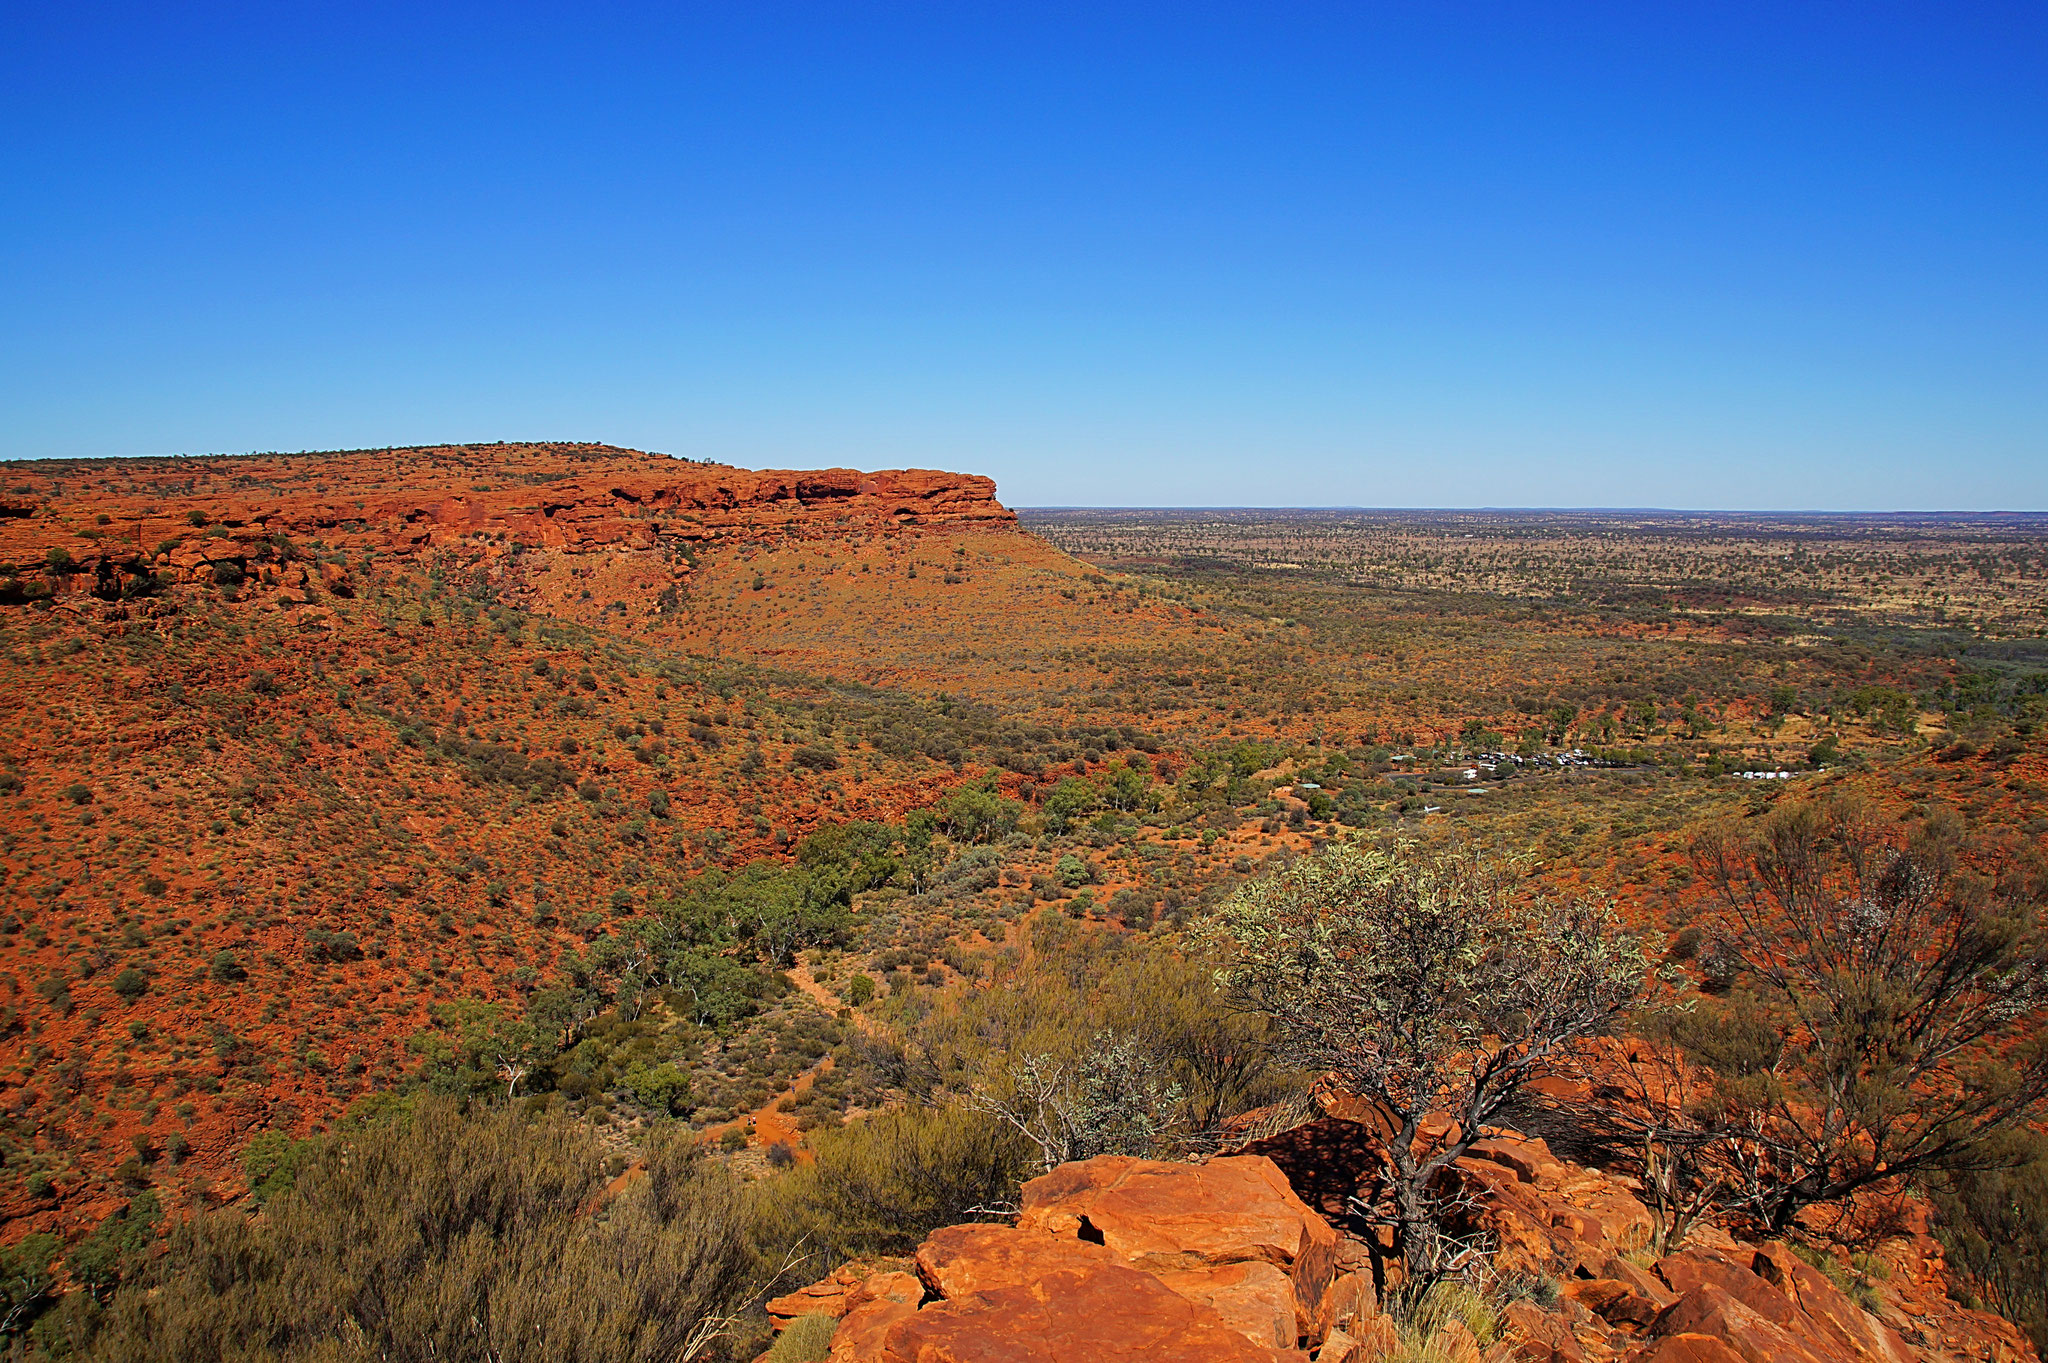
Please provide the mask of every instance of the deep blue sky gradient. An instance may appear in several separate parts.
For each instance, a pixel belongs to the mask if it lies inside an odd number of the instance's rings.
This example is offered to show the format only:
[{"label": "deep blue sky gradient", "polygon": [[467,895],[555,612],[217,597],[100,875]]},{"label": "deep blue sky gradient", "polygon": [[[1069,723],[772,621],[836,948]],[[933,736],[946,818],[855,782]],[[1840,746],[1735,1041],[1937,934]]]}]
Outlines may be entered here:
[{"label": "deep blue sky gradient", "polygon": [[0,457],[145,454],[527,438],[594,439],[758,466],[934,466],[992,473],[1013,504],[1652,505],[1720,508],[2048,508],[2048,9],[2038,4],[1191,5],[1138,8],[936,5],[29,5],[0,1]]}]

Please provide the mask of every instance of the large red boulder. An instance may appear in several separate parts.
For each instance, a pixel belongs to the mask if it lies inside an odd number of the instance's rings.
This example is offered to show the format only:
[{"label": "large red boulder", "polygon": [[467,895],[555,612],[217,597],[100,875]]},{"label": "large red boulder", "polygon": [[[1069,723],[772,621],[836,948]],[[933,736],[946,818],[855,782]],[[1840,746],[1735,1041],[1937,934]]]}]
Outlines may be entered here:
[{"label": "large red boulder", "polygon": [[1859,1356],[1810,1330],[1801,1330],[1796,1314],[1790,1321],[1776,1320],[1712,1282],[1695,1287],[1659,1316],[1653,1328],[1660,1335],[1694,1334],[1709,1335],[1722,1340],[1747,1363],[1850,1363]]},{"label": "large red boulder", "polygon": [[1552,1154],[1546,1142],[1539,1138],[1523,1138],[1504,1134],[1475,1141],[1467,1148],[1466,1157],[1501,1165],[1513,1171],[1520,1182],[1561,1184],[1569,1173],[1568,1168]]},{"label": "large red boulder", "polygon": [[1189,1300],[1211,1308],[1225,1324],[1256,1343],[1280,1349],[1293,1349],[1302,1331],[1299,1308],[1288,1273],[1270,1263],[1251,1261],[1187,1270],[1159,1270],[1153,1275],[1167,1287]]},{"label": "large red boulder", "polygon": [[1744,1363],[1743,1357],[1717,1336],[1692,1333],[1681,1333],[1664,1337],[1640,1352],[1630,1356],[1629,1363]]},{"label": "large red boulder", "polygon": [[1378,1295],[1371,1273],[1365,1269],[1353,1269],[1338,1274],[1326,1289],[1316,1310],[1312,1338],[1326,1338],[1332,1332],[1341,1330],[1363,1339],[1374,1322],[1384,1320],[1378,1310]]},{"label": "large red boulder", "polygon": [[1775,1242],[1758,1249],[1751,1262],[1753,1272],[1788,1296],[1808,1319],[1876,1363],[1904,1363],[1908,1352],[1903,1340],[1854,1303],[1819,1270],[1795,1256],[1785,1244]]},{"label": "large red boulder", "polygon": [[[1711,1288],[1735,1300],[1778,1326],[1795,1329],[1801,1326],[1800,1310],[1792,1299],[1749,1268],[1712,1251],[1692,1250],[1665,1257],[1655,1264],[1656,1274],[1684,1299],[1696,1296],[1704,1288]],[[1835,1339],[1829,1342],[1846,1346],[1847,1340]]]},{"label": "large red boulder", "polygon": [[1611,1325],[1640,1328],[1649,1325],[1659,1312],[1660,1304],[1628,1282],[1613,1278],[1572,1279],[1563,1286],[1563,1295],[1575,1301]]},{"label": "large red boulder", "polygon": [[1120,1156],[1108,1156],[1065,1165],[1024,1185],[1018,1227],[1104,1244],[1143,1270],[1164,1271],[1260,1261],[1284,1270],[1291,1279],[1303,1327],[1333,1275],[1338,1234],[1297,1196],[1277,1166],[1264,1156],[1224,1157],[1202,1165],[1164,1163]]},{"label": "large red boulder", "polygon": [[766,1302],[764,1308],[777,1332],[784,1328],[790,1320],[814,1314],[841,1318],[873,1301],[891,1301],[914,1308],[925,1294],[920,1279],[897,1266],[901,1261],[874,1263],[848,1262],[824,1279]]},{"label": "large red boulder", "polygon": [[978,1292],[1027,1284],[1061,1269],[1104,1265],[1127,1266],[1122,1256],[1104,1245],[996,1224],[975,1224],[947,1227],[933,1232],[918,1249],[915,1260],[919,1276],[937,1297],[956,1299]]},{"label": "large red boulder", "polygon": [[1092,1264],[1056,1269],[1033,1282],[977,1292],[890,1318],[858,1352],[849,1337],[858,1321],[850,1316],[835,1338],[831,1357],[839,1363],[1012,1363],[1063,1360],[1091,1363],[1277,1363],[1303,1357],[1253,1343],[1212,1310],[1171,1290],[1150,1274],[1115,1265]]},{"label": "large red boulder", "polygon": [[1500,1339],[1507,1355],[1518,1363],[1586,1363],[1587,1354],[1568,1321],[1560,1314],[1546,1311],[1526,1299],[1509,1302],[1501,1311]]},{"label": "large red boulder", "polygon": [[896,1326],[917,1315],[916,1308],[888,1300],[877,1300],[850,1312],[843,1319],[833,1335],[828,1355],[829,1363],[873,1363],[882,1357],[887,1339]]},{"label": "large red boulder", "polygon": [[[949,1227],[933,1232],[916,1253],[919,1276],[936,1296],[955,1301],[977,1293],[1030,1285],[1063,1270],[1108,1266],[1129,1267],[1128,1261],[1114,1249],[1082,1239],[1057,1237],[1038,1229],[982,1224]],[[1152,1275],[1177,1294],[1213,1310],[1224,1323],[1255,1342],[1277,1348],[1292,1348],[1302,1328],[1292,1282],[1285,1269],[1261,1260],[1154,1270]]]}]

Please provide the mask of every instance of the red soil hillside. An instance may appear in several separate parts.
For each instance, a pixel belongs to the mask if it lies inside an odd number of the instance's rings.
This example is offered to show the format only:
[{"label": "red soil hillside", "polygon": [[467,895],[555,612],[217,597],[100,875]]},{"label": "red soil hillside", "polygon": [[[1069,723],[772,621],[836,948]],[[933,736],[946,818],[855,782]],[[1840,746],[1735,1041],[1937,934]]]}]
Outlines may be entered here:
[{"label": "red soil hillside", "polygon": [[[262,1128],[304,1131],[417,1063],[407,1044],[453,999],[509,999],[551,971],[558,956],[706,867],[780,855],[820,823],[902,816],[960,782],[963,738],[938,704],[751,670],[746,657],[815,666],[893,658],[896,674],[943,687],[957,619],[992,610],[1025,577],[1066,610],[1069,633],[1087,618],[1085,569],[1016,530],[987,479],[937,473],[756,473],[595,446],[498,446],[239,458],[39,463],[9,469],[0,529],[0,671],[11,699],[0,730],[0,1147],[0,1220],[8,1233],[89,1226],[140,1176],[175,1201],[235,1190],[239,1149]],[[763,588],[742,609],[723,602],[737,574],[771,570],[777,583],[859,581],[823,631]],[[823,743],[838,761],[822,768],[792,758]],[[901,580],[856,565],[903,565]]]},{"label": "red soil hillside", "polygon": [[1087,692],[1112,680],[1115,671],[1100,660],[1076,656],[1077,645],[1098,650],[1154,649],[1199,640],[1199,616],[1183,607],[1142,599],[1026,533],[970,530],[932,537],[876,536],[827,542],[717,547],[700,556],[685,609],[673,615],[672,636],[693,652],[755,660],[882,685],[951,692],[1010,706],[1072,709]]},{"label": "red soil hillside", "polygon": [[750,471],[597,445],[517,444],[218,458],[39,462],[13,466],[0,503],[0,603],[118,599],[156,581],[182,584],[255,579],[264,599],[293,610],[324,586],[341,595],[369,564],[414,563],[519,607],[716,657],[739,657],[869,682],[1049,703],[1109,678],[1108,669],[1062,656],[1076,644],[1115,650],[1198,636],[1172,627],[1199,614],[1124,594],[1087,566],[1020,530],[987,477],[920,470]]}]

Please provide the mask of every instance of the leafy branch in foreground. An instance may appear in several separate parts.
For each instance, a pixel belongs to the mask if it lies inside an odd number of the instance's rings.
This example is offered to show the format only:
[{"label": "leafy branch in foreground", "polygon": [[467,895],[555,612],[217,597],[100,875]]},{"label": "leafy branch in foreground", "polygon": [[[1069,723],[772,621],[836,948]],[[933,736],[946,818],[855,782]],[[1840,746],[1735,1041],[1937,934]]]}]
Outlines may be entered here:
[{"label": "leafy branch in foreground", "polygon": [[[1643,995],[1651,973],[1643,948],[1600,902],[1546,900],[1524,886],[1514,864],[1469,852],[1429,853],[1407,845],[1372,851],[1340,843],[1242,888],[1223,910],[1218,928],[1236,950],[1224,977],[1242,1004],[1274,1019],[1286,1061],[1334,1079],[1384,1110],[1390,1130],[1381,1150],[1387,1207],[1375,1211],[1394,1226],[1404,1258],[1418,1278],[1440,1275],[1455,1255],[1438,1176],[1452,1165],[1509,1100],[1531,1082],[1575,1067],[1577,1041],[1603,1031]],[[1424,1118],[1433,1112],[1447,1114],[1456,1128],[1432,1146],[1418,1144]]]}]

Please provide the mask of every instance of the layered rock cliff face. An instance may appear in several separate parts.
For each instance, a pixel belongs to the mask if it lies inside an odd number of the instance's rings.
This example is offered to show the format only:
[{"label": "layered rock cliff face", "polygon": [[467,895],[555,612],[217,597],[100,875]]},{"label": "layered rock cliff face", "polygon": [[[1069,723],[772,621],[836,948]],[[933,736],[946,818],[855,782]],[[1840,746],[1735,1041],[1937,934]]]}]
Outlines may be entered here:
[{"label": "layered rock cliff face", "polygon": [[1938,1244],[1910,1223],[1831,1276],[1783,1242],[1748,1243],[1705,1225],[1674,1253],[1652,1253],[1653,1218],[1625,1179],[1556,1160],[1542,1141],[1506,1134],[1477,1144],[1458,1167],[1492,1257],[1458,1310],[1416,1313],[1395,1304],[1400,1266],[1373,1239],[1346,1229],[1345,1195],[1363,1176],[1369,1132],[1328,1117],[1201,1166],[1107,1157],[1064,1166],[1026,1185],[1016,1223],[953,1226],[932,1234],[909,1262],[850,1263],[826,1280],[769,1303],[779,1329],[804,1316],[837,1317],[828,1352],[834,1363],[961,1363],[998,1359],[1303,1361],[1361,1363],[1380,1357],[1447,1363],[2033,1363],[2033,1349],[2008,1322],[1947,1300]]},{"label": "layered rock cliff face", "polygon": [[544,444],[443,447],[286,456],[35,462],[10,467],[0,508],[0,597],[131,594],[154,578],[185,582],[237,574],[291,558],[287,544],[317,542],[323,550],[409,556],[444,546],[489,559],[535,550],[574,554],[688,549],[704,543],[836,536],[859,532],[1011,527],[1015,520],[986,477],[921,470],[751,471],[596,445]]},{"label": "layered rock cliff face", "polygon": [[1059,693],[1108,678],[1074,666],[1076,642],[1117,650],[1197,642],[1190,608],[1126,591],[1021,528],[987,477],[922,470],[750,471],[597,445],[496,445],[290,455],[40,462],[12,465],[0,481],[0,608],[51,609],[104,627],[164,630],[197,593],[233,612],[279,614],[297,631],[327,633],[345,601],[414,621],[423,597],[446,610],[500,607],[692,654],[924,693],[963,694],[1013,710],[1065,704]]}]

